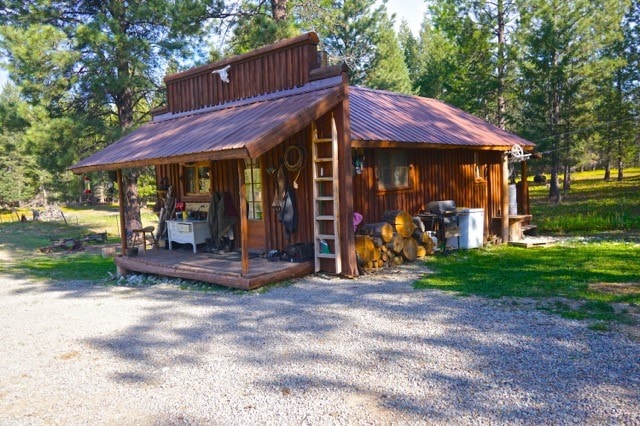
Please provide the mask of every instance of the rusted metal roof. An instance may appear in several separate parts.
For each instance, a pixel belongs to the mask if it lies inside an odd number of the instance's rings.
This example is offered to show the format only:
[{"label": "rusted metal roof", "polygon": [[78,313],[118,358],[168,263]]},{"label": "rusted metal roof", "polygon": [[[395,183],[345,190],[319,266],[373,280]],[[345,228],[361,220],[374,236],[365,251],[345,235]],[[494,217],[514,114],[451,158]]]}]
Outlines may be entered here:
[{"label": "rusted metal roof", "polygon": [[490,124],[483,120],[450,105],[434,99],[356,87],[349,87],[351,137],[353,146],[383,146],[396,143],[419,144],[423,146],[443,146],[494,149],[508,148],[517,144],[528,150],[533,148],[535,144]]},{"label": "rusted metal roof", "polygon": [[144,125],[113,144],[72,166],[70,170],[80,173],[96,170],[105,170],[211,159],[255,158],[304,128],[313,120],[321,116],[340,102],[343,96],[340,78],[306,84],[303,88],[293,89],[187,113],[161,116],[159,120]]},{"label": "rusted metal roof", "polygon": [[[302,87],[188,112],[160,116],[111,145],[70,167],[76,173],[211,159],[256,158],[305,127],[339,103],[344,98],[340,76],[312,82]],[[486,149],[507,149],[516,144],[532,150],[534,144],[463,111],[437,100],[357,87],[349,87],[351,139],[353,147],[413,145],[424,147],[462,147]]]}]

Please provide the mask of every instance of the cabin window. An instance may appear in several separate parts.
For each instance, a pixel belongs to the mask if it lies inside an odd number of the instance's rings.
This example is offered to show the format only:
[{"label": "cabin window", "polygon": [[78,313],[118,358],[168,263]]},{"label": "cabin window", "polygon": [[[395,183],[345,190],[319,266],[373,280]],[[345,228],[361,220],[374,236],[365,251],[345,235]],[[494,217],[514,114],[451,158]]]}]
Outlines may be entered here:
[{"label": "cabin window", "polygon": [[210,193],[210,168],[208,163],[196,163],[198,164],[184,166],[185,188],[186,194],[191,195]]},{"label": "cabin window", "polygon": [[262,197],[262,187],[260,163],[260,159],[245,159],[245,179],[246,197],[248,209],[248,220],[263,220]]},{"label": "cabin window", "polygon": [[474,153],[474,174],[475,182],[485,182],[487,175],[487,165],[481,162],[479,153]]},{"label": "cabin window", "polygon": [[406,189],[410,187],[410,178],[409,176],[410,168],[408,160],[408,155],[406,150],[379,150],[377,154],[377,168],[378,190],[393,190]]}]

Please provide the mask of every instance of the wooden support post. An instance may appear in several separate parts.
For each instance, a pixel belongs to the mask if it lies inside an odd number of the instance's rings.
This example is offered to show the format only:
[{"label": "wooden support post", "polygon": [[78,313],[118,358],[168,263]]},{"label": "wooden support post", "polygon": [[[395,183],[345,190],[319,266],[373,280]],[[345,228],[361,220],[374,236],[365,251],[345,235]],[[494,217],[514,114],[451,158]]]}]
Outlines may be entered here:
[{"label": "wooden support post", "polygon": [[344,96],[342,102],[336,107],[335,116],[338,133],[339,155],[341,162],[339,196],[342,219],[340,224],[342,268],[342,273],[346,276],[358,276],[359,274],[357,266],[354,229],[353,224],[354,203],[353,198],[353,180],[350,131],[350,120],[349,116],[350,106],[348,96],[348,78],[346,73],[343,73],[343,86]]},{"label": "wooden support post", "polygon": [[126,252],[127,244],[126,225],[125,218],[125,197],[122,169],[118,169],[117,173],[118,191],[119,205],[120,231],[121,239],[121,250],[123,256]]},{"label": "wooden support post", "polygon": [[509,175],[508,154],[505,152],[502,156],[502,179],[501,207],[501,227],[502,243],[505,244],[509,242]]},{"label": "wooden support post", "polygon": [[526,161],[523,161],[521,164],[522,169],[521,170],[522,194],[522,204],[523,208],[521,213],[525,215],[529,215],[530,213],[529,197],[528,180],[528,165]]},{"label": "wooden support post", "polygon": [[245,171],[245,164],[243,159],[237,161],[238,169],[239,189],[240,211],[240,242],[241,246],[242,276],[246,276],[249,271],[248,238],[248,220],[246,196],[245,179],[244,175]]}]

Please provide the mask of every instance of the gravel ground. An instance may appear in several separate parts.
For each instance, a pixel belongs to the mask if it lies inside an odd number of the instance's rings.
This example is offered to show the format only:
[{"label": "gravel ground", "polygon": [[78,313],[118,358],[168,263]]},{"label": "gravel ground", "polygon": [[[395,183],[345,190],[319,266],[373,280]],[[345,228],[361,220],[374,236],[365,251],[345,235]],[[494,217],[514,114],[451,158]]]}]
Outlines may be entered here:
[{"label": "gravel ground", "polygon": [[584,322],[566,320],[534,309],[531,304],[453,295],[437,291],[414,291],[410,283],[425,270],[415,265],[394,273],[345,280],[311,277],[261,293],[220,292],[206,293],[181,290],[176,284],[129,287],[93,286],[81,283],[48,286],[0,274],[0,424],[222,424],[226,425],[287,424],[640,424],[640,344],[619,333],[599,333],[589,330]]}]

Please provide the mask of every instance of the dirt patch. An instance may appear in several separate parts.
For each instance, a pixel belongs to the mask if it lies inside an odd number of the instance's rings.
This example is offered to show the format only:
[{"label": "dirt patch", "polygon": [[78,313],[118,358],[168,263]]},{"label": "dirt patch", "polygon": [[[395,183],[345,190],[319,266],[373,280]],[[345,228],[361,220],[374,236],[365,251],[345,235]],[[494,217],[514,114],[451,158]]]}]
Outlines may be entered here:
[{"label": "dirt patch", "polygon": [[590,290],[619,295],[633,295],[640,294],[640,282],[630,282],[628,283],[600,283],[590,284],[589,287]]}]

